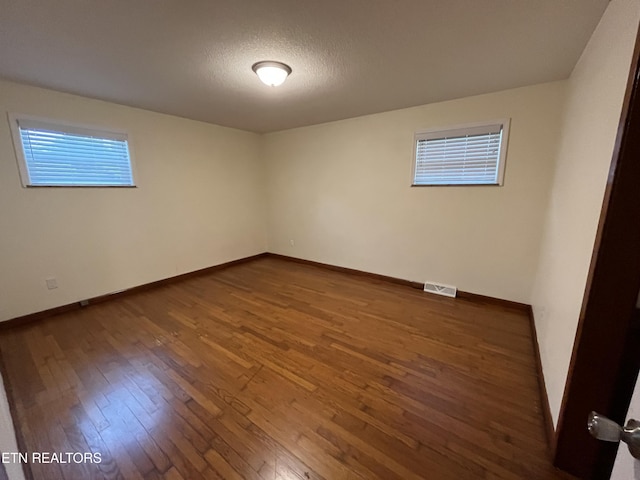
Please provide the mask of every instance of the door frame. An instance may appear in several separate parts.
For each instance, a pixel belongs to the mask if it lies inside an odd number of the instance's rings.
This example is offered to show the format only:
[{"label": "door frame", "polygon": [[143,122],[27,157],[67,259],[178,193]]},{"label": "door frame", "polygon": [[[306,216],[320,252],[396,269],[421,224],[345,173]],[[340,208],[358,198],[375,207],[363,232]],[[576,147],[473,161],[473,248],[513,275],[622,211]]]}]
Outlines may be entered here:
[{"label": "door frame", "polygon": [[554,465],[582,479],[610,479],[618,444],[599,442],[589,435],[586,428],[587,417],[590,411],[594,410],[622,424],[625,418],[640,366],[640,317],[636,306],[640,288],[640,32],[637,36],[634,51],[598,228],[558,423],[554,453]]}]

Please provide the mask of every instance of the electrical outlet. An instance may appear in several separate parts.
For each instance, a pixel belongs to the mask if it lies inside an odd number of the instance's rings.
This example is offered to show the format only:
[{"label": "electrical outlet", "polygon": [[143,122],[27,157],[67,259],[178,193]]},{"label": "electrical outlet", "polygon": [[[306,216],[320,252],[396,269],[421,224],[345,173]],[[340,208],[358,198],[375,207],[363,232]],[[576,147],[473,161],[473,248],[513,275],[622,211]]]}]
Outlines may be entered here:
[{"label": "electrical outlet", "polygon": [[290,242],[290,246],[294,246],[295,244],[294,240],[292,239],[290,239],[289,244]]},{"label": "electrical outlet", "polygon": [[57,279],[52,277],[53,278],[49,278],[45,279],[47,288],[50,290],[58,288]]}]

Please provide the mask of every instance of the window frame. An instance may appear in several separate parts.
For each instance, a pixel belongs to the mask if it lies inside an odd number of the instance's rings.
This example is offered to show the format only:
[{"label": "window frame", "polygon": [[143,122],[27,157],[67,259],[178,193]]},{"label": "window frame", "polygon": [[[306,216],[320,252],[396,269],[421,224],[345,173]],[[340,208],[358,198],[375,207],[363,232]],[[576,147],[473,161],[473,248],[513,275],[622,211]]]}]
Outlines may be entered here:
[{"label": "window frame", "polygon": [[[511,118],[502,118],[493,120],[425,129],[414,132],[413,155],[411,169],[411,187],[476,187],[480,186],[499,187],[504,185],[504,178],[508,145]],[[490,127],[495,125],[502,125],[502,131],[500,145],[500,150],[497,161],[497,179],[496,183],[435,183],[431,184],[423,183],[415,183],[416,170],[417,166],[418,140],[431,140],[441,138],[445,138],[447,135],[457,131],[464,135],[464,131],[486,127]]]},{"label": "window frame", "polygon": [[[8,112],[7,114],[21,183],[24,188],[134,188],[138,187],[136,167],[132,143],[132,136],[128,131],[121,129],[92,124],[85,124],[70,122],[58,118],[44,117]],[[83,183],[60,185],[35,185],[30,182],[30,176],[24,152],[19,123],[21,120],[31,122],[47,124],[54,130],[59,127],[61,133],[72,133],[89,136],[92,134],[99,138],[103,134],[105,139],[111,136],[121,136],[126,138],[132,184],[128,185],[88,184]]]}]

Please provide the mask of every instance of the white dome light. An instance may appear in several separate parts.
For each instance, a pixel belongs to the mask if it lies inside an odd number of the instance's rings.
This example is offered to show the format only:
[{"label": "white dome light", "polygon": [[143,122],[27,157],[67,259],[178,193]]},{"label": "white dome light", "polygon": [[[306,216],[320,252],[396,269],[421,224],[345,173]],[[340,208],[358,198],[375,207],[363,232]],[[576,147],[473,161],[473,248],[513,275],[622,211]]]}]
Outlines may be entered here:
[{"label": "white dome light", "polygon": [[281,85],[292,71],[289,66],[279,62],[271,61],[262,61],[253,65],[252,68],[262,82],[267,85],[275,87]]}]

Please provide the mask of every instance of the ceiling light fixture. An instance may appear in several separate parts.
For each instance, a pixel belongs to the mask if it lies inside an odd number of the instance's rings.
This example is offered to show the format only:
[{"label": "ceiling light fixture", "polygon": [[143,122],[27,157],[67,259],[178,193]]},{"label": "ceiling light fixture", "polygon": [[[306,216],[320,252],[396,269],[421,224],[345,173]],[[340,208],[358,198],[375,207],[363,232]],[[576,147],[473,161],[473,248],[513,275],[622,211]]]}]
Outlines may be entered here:
[{"label": "ceiling light fixture", "polygon": [[287,65],[283,63],[274,61],[261,61],[256,63],[252,66],[252,70],[256,73],[260,80],[265,84],[273,87],[281,85],[292,71],[292,69]]}]

